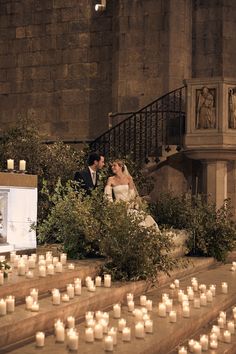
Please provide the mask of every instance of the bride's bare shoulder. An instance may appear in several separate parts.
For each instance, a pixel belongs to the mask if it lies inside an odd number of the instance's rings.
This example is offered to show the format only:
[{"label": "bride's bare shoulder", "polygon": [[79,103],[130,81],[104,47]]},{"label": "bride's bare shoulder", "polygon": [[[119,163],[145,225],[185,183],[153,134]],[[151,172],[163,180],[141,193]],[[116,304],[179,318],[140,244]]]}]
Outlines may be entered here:
[{"label": "bride's bare shoulder", "polygon": [[107,185],[111,185],[110,186],[114,183],[114,176],[110,176],[112,177],[109,177],[107,181]]}]

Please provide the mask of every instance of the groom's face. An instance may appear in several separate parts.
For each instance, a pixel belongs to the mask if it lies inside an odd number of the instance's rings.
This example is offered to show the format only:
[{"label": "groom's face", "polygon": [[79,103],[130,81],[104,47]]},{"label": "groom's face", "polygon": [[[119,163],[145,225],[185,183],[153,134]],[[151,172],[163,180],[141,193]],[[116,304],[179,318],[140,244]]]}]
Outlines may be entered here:
[{"label": "groom's face", "polygon": [[101,156],[100,159],[97,164],[97,169],[99,170],[103,168],[105,164],[104,156]]}]

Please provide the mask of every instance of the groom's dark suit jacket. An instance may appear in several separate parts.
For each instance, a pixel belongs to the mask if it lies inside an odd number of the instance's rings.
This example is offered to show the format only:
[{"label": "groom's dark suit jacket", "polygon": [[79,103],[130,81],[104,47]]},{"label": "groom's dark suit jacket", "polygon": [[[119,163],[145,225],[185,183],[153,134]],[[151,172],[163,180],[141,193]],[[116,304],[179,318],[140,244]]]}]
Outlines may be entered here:
[{"label": "groom's dark suit jacket", "polygon": [[96,182],[94,186],[91,175],[89,168],[86,169],[82,171],[78,171],[75,173],[74,180],[78,182],[79,182],[80,187],[86,190],[87,193],[90,194],[92,190],[96,188],[97,186],[97,173],[96,176]]}]

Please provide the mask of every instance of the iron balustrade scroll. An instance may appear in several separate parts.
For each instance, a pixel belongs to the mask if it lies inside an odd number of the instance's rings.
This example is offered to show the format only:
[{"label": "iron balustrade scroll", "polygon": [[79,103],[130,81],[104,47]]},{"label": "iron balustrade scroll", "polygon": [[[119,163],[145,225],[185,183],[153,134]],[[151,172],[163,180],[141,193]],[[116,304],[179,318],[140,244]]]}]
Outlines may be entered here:
[{"label": "iron balustrade scroll", "polygon": [[177,145],[180,149],[183,144],[183,137],[185,130],[185,113],[186,87],[181,87],[159,98],[138,111],[133,113],[125,119],[107,131],[95,140],[90,146],[93,151],[98,151],[108,158],[123,156],[122,157],[128,156],[137,162],[143,163],[149,156],[159,157],[162,146]]}]

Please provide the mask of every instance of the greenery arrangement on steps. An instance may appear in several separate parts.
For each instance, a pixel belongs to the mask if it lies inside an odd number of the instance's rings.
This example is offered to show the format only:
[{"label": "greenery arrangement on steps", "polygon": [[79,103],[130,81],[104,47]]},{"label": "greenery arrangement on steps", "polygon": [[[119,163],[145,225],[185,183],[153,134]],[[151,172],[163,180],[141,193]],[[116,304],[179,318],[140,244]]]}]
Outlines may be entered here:
[{"label": "greenery arrangement on steps", "polygon": [[93,192],[91,197],[86,197],[82,192],[78,192],[68,183],[64,188],[59,181],[52,195],[44,184],[43,194],[47,195],[52,205],[48,218],[38,225],[37,229],[41,242],[56,242],[64,244],[64,249],[70,257],[104,256],[104,262],[103,271],[108,271],[112,274],[114,279],[132,280],[156,278],[158,272],[163,272],[168,273],[171,269],[176,268],[179,262],[170,255],[171,245],[171,238],[168,232],[158,232],[155,227],[148,229],[140,225],[144,218],[145,214],[141,211],[130,212],[127,208],[126,203],[111,203],[104,199],[102,188]]},{"label": "greenery arrangement on steps", "polygon": [[152,205],[152,211],[159,225],[167,226],[171,226],[178,229],[186,229],[189,233],[189,237],[187,241],[187,245],[190,255],[207,256],[215,257],[219,261],[225,261],[229,252],[235,248],[236,244],[236,224],[232,218],[231,208],[229,200],[225,200],[224,206],[217,210],[215,204],[206,201],[206,198],[202,196],[193,197],[184,195],[182,196],[177,196],[170,193],[163,193],[160,197],[157,203]]}]

